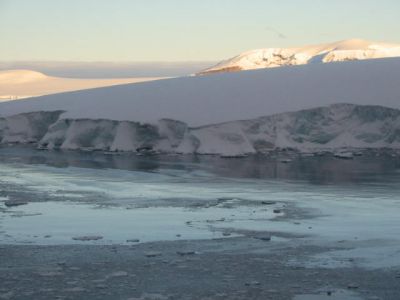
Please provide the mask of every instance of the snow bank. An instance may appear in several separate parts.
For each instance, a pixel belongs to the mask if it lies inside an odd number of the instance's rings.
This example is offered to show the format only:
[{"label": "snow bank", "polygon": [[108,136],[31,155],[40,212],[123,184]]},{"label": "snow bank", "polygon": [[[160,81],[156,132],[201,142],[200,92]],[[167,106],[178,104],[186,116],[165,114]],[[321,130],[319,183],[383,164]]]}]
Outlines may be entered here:
[{"label": "snow bank", "polygon": [[191,126],[197,126],[230,121],[255,118],[260,116],[340,103],[350,103],[364,105],[381,105],[400,109],[400,58],[392,58],[325,64],[315,64],[293,67],[269,69],[195,77],[187,77],[93,89],[45,96],[23,100],[0,103],[0,117],[35,111],[51,111],[62,110],[66,112],[61,117],[68,119],[105,119],[121,121],[131,121],[157,124],[158,120],[165,118],[179,120]]},{"label": "snow bank", "polygon": [[363,106],[348,104],[336,104],[330,106],[273,115],[247,120],[229,122],[198,127],[190,127],[184,122],[168,119],[159,120],[156,124],[147,124],[130,121],[79,119],[69,119],[61,118],[62,111],[21,114],[0,119],[0,143],[37,143],[40,148],[51,149],[91,150],[112,151],[153,152],[203,154],[216,154],[224,156],[239,156],[255,153],[264,153],[277,148],[293,148],[303,151],[335,150],[345,148],[400,148],[400,110],[378,106]]}]

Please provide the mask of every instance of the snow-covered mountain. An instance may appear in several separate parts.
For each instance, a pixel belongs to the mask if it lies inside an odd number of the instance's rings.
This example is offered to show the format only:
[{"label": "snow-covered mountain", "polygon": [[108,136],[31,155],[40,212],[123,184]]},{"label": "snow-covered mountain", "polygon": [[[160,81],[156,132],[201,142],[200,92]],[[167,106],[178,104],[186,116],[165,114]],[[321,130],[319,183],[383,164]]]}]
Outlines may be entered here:
[{"label": "snow-covered mountain", "polygon": [[260,117],[255,119],[229,122],[198,127],[191,127],[180,121],[168,119],[159,120],[156,124],[143,124],[131,121],[76,119],[68,119],[60,118],[62,112],[33,112],[0,119],[0,143],[37,143],[41,148],[54,149],[74,149],[112,151],[153,151],[171,153],[217,154],[227,156],[238,156],[246,154],[267,152],[271,150],[290,147],[303,151],[336,150],[346,148],[391,148],[400,149],[400,110],[377,106],[364,106],[348,104],[335,104],[330,106]]},{"label": "snow-covered mountain", "polygon": [[232,58],[218,64],[199,73],[201,75],[222,72],[232,72],[244,70],[248,70],[286,66],[302,65],[312,63],[326,63],[342,61],[372,59],[379,58],[400,57],[400,44],[377,43],[359,39],[352,39],[331,43],[307,46],[303,47],[289,48],[270,48],[253,50],[242,53]]}]

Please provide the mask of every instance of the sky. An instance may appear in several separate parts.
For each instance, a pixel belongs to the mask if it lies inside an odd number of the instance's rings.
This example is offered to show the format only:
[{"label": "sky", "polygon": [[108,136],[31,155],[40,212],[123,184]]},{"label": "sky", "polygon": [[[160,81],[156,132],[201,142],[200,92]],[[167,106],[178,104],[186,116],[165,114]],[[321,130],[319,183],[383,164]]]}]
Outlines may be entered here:
[{"label": "sky", "polygon": [[84,61],[88,62],[105,61],[121,62],[128,61],[140,62],[216,61],[230,57],[246,50],[259,48],[297,46],[355,38],[400,43],[400,1],[395,0],[242,0],[0,0],[0,61]]}]

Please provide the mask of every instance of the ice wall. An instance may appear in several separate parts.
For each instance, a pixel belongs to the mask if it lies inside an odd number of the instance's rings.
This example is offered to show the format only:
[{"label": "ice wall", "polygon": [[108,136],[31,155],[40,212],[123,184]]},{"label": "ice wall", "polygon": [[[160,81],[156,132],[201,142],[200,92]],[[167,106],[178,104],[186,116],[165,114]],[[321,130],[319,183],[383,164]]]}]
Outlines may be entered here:
[{"label": "ice wall", "polygon": [[0,143],[37,143],[38,147],[45,149],[93,150],[106,151],[124,151],[148,153],[160,152],[173,153],[217,154],[227,156],[237,156],[254,153],[263,153],[278,148],[293,148],[302,151],[315,151],[345,148],[400,148],[400,110],[378,106],[363,106],[348,104],[336,104],[330,106],[273,115],[254,119],[229,122],[198,127],[189,127],[186,123],[170,119],[162,119],[154,124],[147,124],[131,121],[121,121],[101,119],[66,119],[61,117],[62,111],[48,112],[35,112],[0,118]]}]

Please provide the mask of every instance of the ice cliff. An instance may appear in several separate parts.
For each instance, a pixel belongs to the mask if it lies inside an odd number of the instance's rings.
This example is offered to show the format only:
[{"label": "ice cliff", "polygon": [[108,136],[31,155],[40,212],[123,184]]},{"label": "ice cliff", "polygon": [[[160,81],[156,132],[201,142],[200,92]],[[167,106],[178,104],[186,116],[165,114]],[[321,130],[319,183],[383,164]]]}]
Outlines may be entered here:
[{"label": "ice cliff", "polygon": [[400,110],[379,106],[344,104],[335,104],[329,106],[278,114],[246,120],[235,121],[196,127],[191,127],[179,120],[163,119],[151,124],[127,121],[100,119],[70,119],[62,117],[62,111],[32,112],[0,118],[0,144],[17,143],[34,143],[45,149],[56,149],[114,151],[153,152],[203,154],[215,154],[227,156],[238,156],[246,154],[267,152],[273,149],[292,148],[302,151],[310,151],[331,150],[343,148],[400,148]]}]

